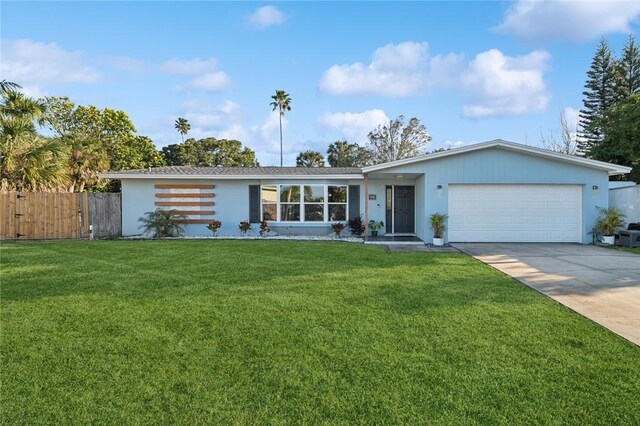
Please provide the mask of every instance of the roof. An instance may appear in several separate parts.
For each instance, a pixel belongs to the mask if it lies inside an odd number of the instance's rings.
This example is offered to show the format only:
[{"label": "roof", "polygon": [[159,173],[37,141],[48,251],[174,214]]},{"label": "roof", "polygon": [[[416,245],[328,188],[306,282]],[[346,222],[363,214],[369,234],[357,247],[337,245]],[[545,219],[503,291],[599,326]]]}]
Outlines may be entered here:
[{"label": "roof", "polygon": [[100,173],[98,177],[116,179],[264,179],[288,179],[292,178],[315,179],[362,179],[365,173],[382,171],[395,167],[496,147],[554,160],[607,171],[609,175],[617,175],[629,173],[632,168],[576,156],[558,153],[544,149],[497,139],[489,141],[448,150],[362,168],[328,167],[219,167],[173,166],[112,172]]},{"label": "roof", "polygon": [[607,171],[609,175],[619,175],[631,172],[631,167],[622,166],[590,159],[578,156],[558,153],[544,149],[498,139],[489,141],[448,150],[436,153],[423,155],[401,160],[376,165],[362,168],[362,172],[365,173],[380,171],[398,166],[433,160],[444,157],[491,148],[498,147],[514,151],[523,152],[527,154],[580,165]]},{"label": "roof", "polygon": [[299,167],[208,167],[186,166],[169,166],[162,167],[103,173],[98,174],[101,178],[122,179],[130,178],[137,179],[150,179],[167,178],[176,179],[205,178],[210,179],[269,178],[274,179],[298,177],[308,179],[323,179],[330,178],[353,179],[359,179],[363,177],[361,168],[331,167],[311,167],[307,168]]}]

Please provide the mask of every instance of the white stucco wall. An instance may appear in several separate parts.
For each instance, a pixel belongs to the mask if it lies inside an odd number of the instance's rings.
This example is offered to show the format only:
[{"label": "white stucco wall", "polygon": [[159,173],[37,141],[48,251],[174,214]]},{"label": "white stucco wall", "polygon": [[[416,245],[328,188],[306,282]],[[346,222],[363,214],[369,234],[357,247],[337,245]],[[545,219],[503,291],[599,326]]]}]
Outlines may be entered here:
[{"label": "white stucco wall", "polygon": [[609,206],[618,208],[626,217],[624,223],[636,223],[640,222],[640,185],[635,186],[612,189],[609,192]]},{"label": "white stucco wall", "polygon": [[[500,148],[491,148],[483,150],[474,151],[386,169],[382,171],[391,175],[399,174],[404,175],[421,174],[425,177],[417,183],[422,188],[424,212],[419,216],[416,210],[417,235],[426,242],[432,239],[432,230],[425,223],[432,213],[448,213],[448,188],[450,184],[576,184],[582,186],[582,243],[592,243],[591,231],[598,215],[597,207],[607,207],[609,203],[608,176],[607,172],[584,166],[560,161]],[[442,185],[442,191],[437,191],[437,185]],[[415,200],[418,204],[418,193]]]},{"label": "white stucco wall", "polygon": [[[156,192],[163,192],[155,189],[154,184],[215,184],[213,201],[216,204],[212,207],[202,207],[203,210],[215,210],[213,218],[223,223],[218,235],[239,235],[238,225],[241,220],[247,220],[249,216],[249,185],[290,184],[326,184],[345,185],[362,185],[362,180],[232,180],[228,179],[222,180],[188,179],[173,180],[163,179],[122,179],[122,219],[123,235],[127,236],[141,234],[138,220],[146,212],[156,210],[155,202],[160,200],[155,197]],[[314,235],[324,235],[331,232],[330,223],[321,223],[279,224],[275,222],[270,222],[270,226],[274,232],[281,234],[291,233],[293,235],[307,234]],[[211,234],[204,224],[186,224],[185,229],[185,236],[207,236]],[[360,205],[360,211],[364,214],[364,192],[361,186]],[[259,228],[255,225],[251,233],[257,233]],[[202,190],[202,192],[211,192],[211,190]]]}]

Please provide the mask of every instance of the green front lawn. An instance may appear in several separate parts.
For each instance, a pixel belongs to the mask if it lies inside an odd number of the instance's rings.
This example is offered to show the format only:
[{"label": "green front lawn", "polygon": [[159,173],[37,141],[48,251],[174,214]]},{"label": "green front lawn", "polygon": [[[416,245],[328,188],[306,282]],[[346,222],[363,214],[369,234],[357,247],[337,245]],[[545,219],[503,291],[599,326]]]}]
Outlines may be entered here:
[{"label": "green front lawn", "polygon": [[461,254],[391,253],[376,247],[349,244],[264,241],[182,241],[111,241],[2,244],[0,413],[4,424],[130,424],[135,423],[194,424],[349,424],[632,424],[640,422],[640,348],[481,263]]},{"label": "green front lawn", "polygon": [[632,253],[639,254],[640,254],[640,247],[616,247],[620,250]]}]

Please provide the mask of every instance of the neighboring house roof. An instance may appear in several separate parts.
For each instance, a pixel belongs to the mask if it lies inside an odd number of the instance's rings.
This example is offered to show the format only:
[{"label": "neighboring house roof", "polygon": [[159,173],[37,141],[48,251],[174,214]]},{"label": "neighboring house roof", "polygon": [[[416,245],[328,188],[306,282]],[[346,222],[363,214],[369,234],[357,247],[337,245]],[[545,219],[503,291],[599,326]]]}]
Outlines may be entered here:
[{"label": "neighboring house roof", "polygon": [[293,178],[318,179],[336,178],[341,179],[363,179],[361,168],[325,167],[311,167],[307,168],[297,167],[207,167],[185,166],[168,166],[162,167],[103,173],[98,174],[101,178],[122,179],[132,178],[137,179],[200,179],[204,178],[209,179],[259,179],[268,178],[272,179]]},{"label": "neighboring house roof", "polygon": [[497,147],[541,157],[580,165],[607,171],[609,175],[616,175],[629,173],[632,168],[576,156],[558,153],[544,149],[516,143],[498,139],[431,154],[428,154],[367,167],[362,168],[363,173],[382,171],[394,167],[426,161],[486,149]]}]

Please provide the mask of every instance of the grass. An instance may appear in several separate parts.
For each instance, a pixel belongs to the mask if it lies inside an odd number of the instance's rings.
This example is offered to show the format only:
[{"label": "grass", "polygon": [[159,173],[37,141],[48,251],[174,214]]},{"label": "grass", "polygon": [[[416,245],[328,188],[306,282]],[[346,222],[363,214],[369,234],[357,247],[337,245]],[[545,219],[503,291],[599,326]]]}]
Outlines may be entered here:
[{"label": "grass", "polygon": [[625,251],[631,253],[640,254],[640,247],[616,247],[620,250]]},{"label": "grass", "polygon": [[463,254],[392,253],[371,246],[331,243],[216,241],[99,241],[93,242],[18,243],[0,245],[2,279],[0,320],[2,325],[0,406],[3,424],[137,424],[319,424],[639,424],[640,412],[640,349],[588,320]]}]

